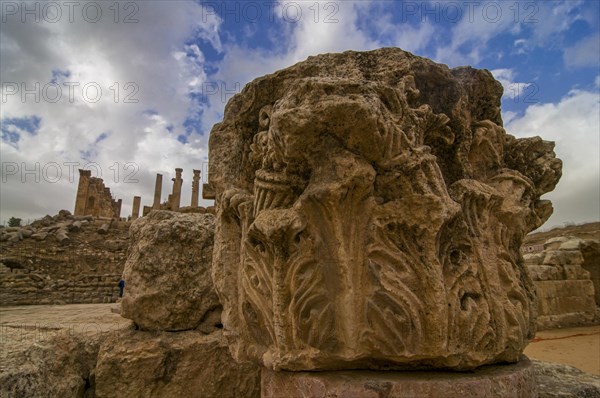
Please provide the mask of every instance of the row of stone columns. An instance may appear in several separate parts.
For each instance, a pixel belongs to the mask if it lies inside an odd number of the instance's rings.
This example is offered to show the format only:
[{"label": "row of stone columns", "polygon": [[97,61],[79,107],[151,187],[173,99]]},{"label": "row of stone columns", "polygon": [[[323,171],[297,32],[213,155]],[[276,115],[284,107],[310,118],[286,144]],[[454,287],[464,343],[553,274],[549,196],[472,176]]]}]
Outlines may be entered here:
[{"label": "row of stone columns", "polygon": [[[181,195],[181,191],[183,183],[182,174],[183,168],[175,168],[176,176],[172,179],[173,183],[172,193],[169,195],[168,200],[169,209],[173,211],[178,211],[180,207]],[[199,203],[200,174],[200,170],[193,170],[191,205],[193,208],[198,207]],[[156,210],[161,209],[162,174],[157,174],[156,178],[153,205],[151,209]],[[132,215],[130,219],[134,220],[139,218],[141,203],[141,196],[134,196],[133,201]]]}]

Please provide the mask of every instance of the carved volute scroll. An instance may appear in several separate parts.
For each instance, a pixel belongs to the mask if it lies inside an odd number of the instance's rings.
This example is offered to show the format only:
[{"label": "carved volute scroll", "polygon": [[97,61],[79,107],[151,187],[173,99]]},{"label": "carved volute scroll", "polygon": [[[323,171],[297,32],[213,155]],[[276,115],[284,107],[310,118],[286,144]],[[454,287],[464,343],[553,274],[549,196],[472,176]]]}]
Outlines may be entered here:
[{"label": "carved volute scroll", "polygon": [[227,105],[223,122],[214,126],[210,139],[210,184],[215,188],[218,211],[212,278],[224,307],[223,321],[235,358],[254,361],[275,370],[469,368],[491,363],[516,361],[535,330],[535,296],[518,250],[525,234],[541,225],[551,214],[551,205],[539,196],[553,189],[561,175],[561,162],[553,156],[553,145],[538,138],[516,139],[505,132],[498,112],[502,89],[488,71],[465,68],[451,69],[397,49],[383,49],[365,53],[351,52],[318,56],[252,82]]}]

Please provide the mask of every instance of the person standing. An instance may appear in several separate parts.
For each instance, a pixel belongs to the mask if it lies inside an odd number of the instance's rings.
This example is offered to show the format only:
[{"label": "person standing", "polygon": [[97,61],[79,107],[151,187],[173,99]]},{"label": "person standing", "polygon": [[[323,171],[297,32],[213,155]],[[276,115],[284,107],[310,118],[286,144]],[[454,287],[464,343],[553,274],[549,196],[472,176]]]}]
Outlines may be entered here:
[{"label": "person standing", "polygon": [[125,284],[125,281],[121,278],[118,284],[119,288],[119,298],[122,298],[123,296]]}]

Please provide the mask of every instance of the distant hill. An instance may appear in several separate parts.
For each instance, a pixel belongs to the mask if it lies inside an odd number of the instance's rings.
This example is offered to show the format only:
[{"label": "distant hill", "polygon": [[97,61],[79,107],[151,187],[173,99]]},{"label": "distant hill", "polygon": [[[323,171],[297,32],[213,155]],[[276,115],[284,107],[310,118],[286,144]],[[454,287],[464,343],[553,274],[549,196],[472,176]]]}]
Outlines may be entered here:
[{"label": "distant hill", "polygon": [[572,236],[584,239],[600,239],[600,222],[593,222],[577,225],[573,225],[562,227],[557,227],[547,231],[529,234],[524,240],[524,245],[535,245],[544,243],[547,240],[554,237],[565,236]]}]

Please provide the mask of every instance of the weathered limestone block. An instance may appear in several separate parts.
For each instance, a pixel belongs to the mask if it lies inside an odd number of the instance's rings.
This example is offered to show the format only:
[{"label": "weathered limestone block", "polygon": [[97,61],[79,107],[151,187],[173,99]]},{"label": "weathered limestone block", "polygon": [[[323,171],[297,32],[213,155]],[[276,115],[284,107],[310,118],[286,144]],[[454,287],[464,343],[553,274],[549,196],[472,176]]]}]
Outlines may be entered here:
[{"label": "weathered limestone block", "polygon": [[543,253],[528,253],[523,255],[523,259],[526,265],[535,265],[542,264],[544,257]]},{"label": "weathered limestone block", "polygon": [[532,360],[538,385],[538,390],[539,398],[585,398],[600,397],[600,376],[589,374],[571,366],[548,362]]},{"label": "weathered limestone block", "polygon": [[23,228],[18,232],[20,232],[23,238],[27,238],[31,237],[34,233],[35,232],[31,229],[27,228]]},{"label": "weathered limestone block", "polygon": [[64,219],[73,219],[73,217],[72,213],[68,210],[67,210],[64,209],[59,211],[55,218]]},{"label": "weathered limestone block", "polygon": [[69,227],[69,231],[74,232],[79,232],[82,226],[82,222],[80,221],[74,221]]},{"label": "weathered limestone block", "polygon": [[213,127],[209,141],[210,184],[216,196],[217,216],[212,278],[224,308],[224,324],[235,358],[252,360],[274,370],[450,368],[467,369],[499,361],[516,362],[535,329],[535,293],[519,252],[524,235],[542,224],[552,214],[552,205],[539,197],[554,188],[561,174],[561,163],[553,153],[554,144],[537,138],[516,139],[504,131],[500,114],[501,86],[488,71],[464,67],[452,69],[392,47],[369,52],[321,55],[250,83],[227,104],[223,121]]},{"label": "weathered limestone block", "polygon": [[[588,324],[594,320],[594,310],[591,297],[595,296],[596,306],[600,301],[600,244],[598,240],[584,239],[570,237],[558,237],[547,240],[544,245],[545,250],[534,255],[524,256],[524,261],[538,293],[538,305],[539,311],[538,328],[544,329]],[[543,283],[546,281],[554,281],[558,283]],[[582,283],[572,283],[577,281]]]},{"label": "weathered limestone block", "polygon": [[230,356],[225,339],[220,331],[206,335],[196,331],[176,332],[148,332],[127,330],[105,340],[100,349],[95,375],[96,385],[95,393],[97,398],[163,397],[248,398],[258,398],[260,394],[260,368],[252,363],[238,364]]},{"label": "weathered limestone block", "polygon": [[594,289],[592,281],[588,280],[565,280],[539,281],[535,282],[535,288],[538,299],[538,324],[541,329],[547,329],[553,327],[563,327],[574,326],[589,323],[594,319],[596,308],[594,298]]},{"label": "weathered limestone block", "polygon": [[184,330],[196,328],[208,313],[220,307],[210,275],[214,235],[214,215],[186,214],[164,211],[153,211],[148,216],[138,219],[130,225],[130,245],[123,275],[125,282],[125,291],[122,303],[122,316],[131,319],[143,329],[176,330]]},{"label": "weathered limestone block", "polygon": [[533,281],[557,280],[564,279],[563,268],[557,266],[543,265],[528,265],[527,269]]},{"label": "weathered limestone block", "polygon": [[573,238],[564,242],[559,246],[559,250],[580,250],[581,245],[583,244],[584,240],[577,238]]},{"label": "weathered limestone block", "polygon": [[570,238],[562,236],[552,238],[544,242],[544,249],[545,251],[554,250],[558,249],[563,243],[568,241],[571,239]]},{"label": "weathered limestone block", "polygon": [[71,240],[70,239],[65,229],[60,229],[55,232],[55,236],[58,242],[62,244],[65,244],[69,242]]},{"label": "weathered limestone block", "polygon": [[548,250],[550,251],[545,251],[546,254],[542,264],[552,265],[583,264],[583,258],[579,250]]},{"label": "weathered limestone block", "polygon": [[589,239],[582,242],[580,248],[584,259],[583,268],[590,273],[590,278],[594,284],[596,305],[600,307],[600,240],[595,240]]},{"label": "weathered limestone block", "polygon": [[570,279],[575,280],[579,279],[582,280],[590,280],[590,273],[584,269],[579,264],[573,265],[575,264],[567,264],[563,266],[564,270],[565,279]]},{"label": "weathered limestone block", "polygon": [[18,242],[22,240],[23,240],[23,236],[21,232],[19,231],[15,232],[13,232],[8,234],[8,242]]},{"label": "weathered limestone block", "polygon": [[94,396],[89,390],[91,377],[95,365],[99,344],[98,339],[84,337],[76,333],[72,334],[67,331],[38,331],[35,337],[35,344],[28,346],[29,339],[23,337],[23,331],[17,328],[3,327],[3,342],[14,341],[14,346],[2,353],[2,368],[0,372],[0,397],[16,397],[39,398],[55,397],[76,398],[81,397],[90,398]]},{"label": "weathered limestone block", "polygon": [[108,223],[104,223],[106,224],[100,225],[102,226],[98,228],[97,231],[98,234],[107,234],[109,229],[110,229],[110,224]]},{"label": "weathered limestone block", "polygon": [[278,372],[263,369],[261,382],[262,398],[279,398],[283,396],[290,398],[342,398],[349,397],[372,398],[403,398],[407,397],[416,398],[442,397],[447,398],[507,398],[528,398],[537,397],[537,387],[534,375],[534,368],[529,360],[524,360],[515,365],[487,366],[468,373],[451,372],[377,372],[360,370],[350,371],[316,372]]}]

